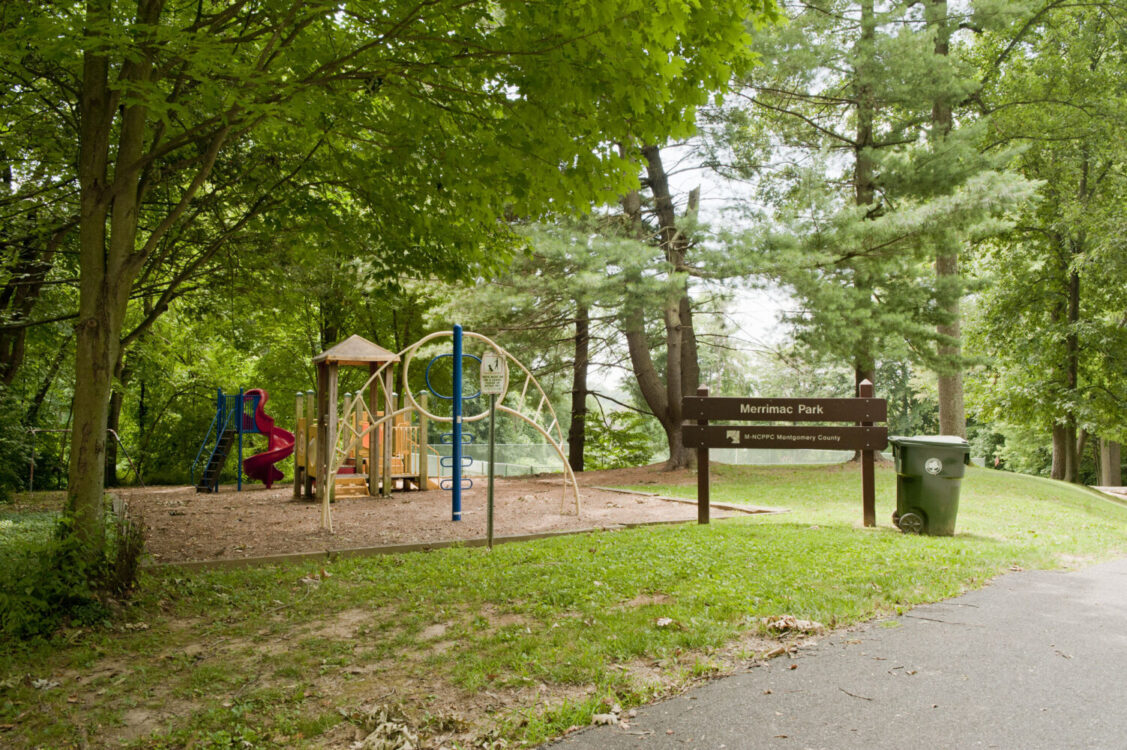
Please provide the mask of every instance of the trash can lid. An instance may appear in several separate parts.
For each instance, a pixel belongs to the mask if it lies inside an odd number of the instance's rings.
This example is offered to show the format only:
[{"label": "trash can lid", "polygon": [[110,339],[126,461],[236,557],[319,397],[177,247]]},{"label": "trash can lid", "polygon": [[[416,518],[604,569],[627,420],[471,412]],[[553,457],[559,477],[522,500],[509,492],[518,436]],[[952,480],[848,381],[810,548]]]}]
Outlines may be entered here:
[{"label": "trash can lid", "polygon": [[889,436],[888,441],[890,444],[902,446],[936,447],[956,447],[969,448],[969,443],[964,439],[957,436],[939,435],[937,436]]}]

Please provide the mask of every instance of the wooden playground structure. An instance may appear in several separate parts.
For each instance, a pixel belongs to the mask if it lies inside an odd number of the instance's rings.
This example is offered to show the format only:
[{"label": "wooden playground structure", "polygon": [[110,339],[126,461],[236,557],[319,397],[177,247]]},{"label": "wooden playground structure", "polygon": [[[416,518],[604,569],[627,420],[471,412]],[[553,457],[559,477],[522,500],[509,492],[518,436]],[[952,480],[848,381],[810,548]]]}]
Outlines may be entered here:
[{"label": "wooden playground structure", "polygon": [[[331,502],[336,497],[388,497],[393,490],[448,489],[448,481],[432,472],[431,455],[441,467],[446,458],[427,441],[429,421],[448,422],[453,420],[429,412],[426,393],[416,398],[405,388],[402,396],[394,392],[394,365],[402,363],[404,382],[413,357],[422,345],[448,332],[426,336],[397,355],[356,334],[315,356],[318,390],[297,394],[293,497],[322,501],[322,528],[332,531]],[[564,434],[546,393],[522,364],[490,340],[477,334],[466,334],[484,343],[526,375],[519,395],[497,403],[497,411],[515,417],[535,428],[553,446],[563,465],[565,502],[568,486],[572,488],[577,516],[580,508],[578,487],[563,450]],[[367,368],[369,378],[355,393],[346,393],[342,409],[338,388],[341,365]],[[464,418],[465,422],[478,421],[485,413]]]},{"label": "wooden playground structure", "polygon": [[[295,463],[293,497],[308,499],[321,498],[324,484],[314,481],[330,471],[326,461],[341,440],[347,441],[347,449],[341,457],[332,486],[334,497],[389,496],[392,490],[438,489],[437,479],[430,476],[428,455],[439,453],[426,444],[428,421],[426,414],[403,408],[393,390],[391,364],[400,362],[399,356],[359,336],[353,336],[314,357],[320,389],[298,394],[295,406]],[[338,392],[340,365],[367,367],[369,371],[368,392],[344,393],[345,411],[342,420]],[[390,425],[383,417],[392,414]]]},{"label": "wooden playground structure", "polygon": [[[397,413],[391,426],[390,446],[385,447],[387,425],[380,425],[372,432],[370,419],[361,419],[360,410],[354,410],[347,424],[338,423],[338,429],[342,434],[360,436],[360,441],[345,458],[334,484],[335,497],[364,497],[387,496],[391,490],[439,489],[438,479],[429,472],[429,460],[423,460],[424,453],[437,458],[440,454],[434,448],[423,443],[429,421],[425,415],[419,415],[416,421],[408,413]],[[316,415],[315,391],[297,394],[296,408],[298,441],[295,456],[294,498],[312,499],[316,497],[314,480],[318,476],[317,443],[318,428],[316,419],[309,420],[305,415]],[[344,393],[344,402],[351,403],[353,393]],[[384,417],[383,409],[373,414],[377,421]],[[368,475],[374,469],[373,482]]]}]

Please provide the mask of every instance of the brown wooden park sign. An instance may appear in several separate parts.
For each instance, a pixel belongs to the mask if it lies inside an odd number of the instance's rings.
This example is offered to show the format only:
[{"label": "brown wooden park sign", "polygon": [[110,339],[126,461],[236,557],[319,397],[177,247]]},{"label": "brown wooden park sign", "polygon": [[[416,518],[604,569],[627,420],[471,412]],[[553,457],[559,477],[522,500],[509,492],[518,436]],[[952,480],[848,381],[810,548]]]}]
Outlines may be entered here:
[{"label": "brown wooden park sign", "polygon": [[[696,423],[683,425],[683,445],[698,449],[698,523],[709,523],[709,448],[723,448],[851,450],[861,452],[863,520],[866,527],[875,526],[875,496],[874,463],[875,453],[887,446],[887,427],[873,424],[887,421],[887,403],[885,399],[873,398],[873,384],[866,379],[859,385],[857,398],[748,398],[708,397],[708,387],[699,388],[697,397],[685,397],[682,404],[683,418]],[[757,424],[753,425],[710,424],[711,421],[734,422],[850,422],[851,426]]]}]

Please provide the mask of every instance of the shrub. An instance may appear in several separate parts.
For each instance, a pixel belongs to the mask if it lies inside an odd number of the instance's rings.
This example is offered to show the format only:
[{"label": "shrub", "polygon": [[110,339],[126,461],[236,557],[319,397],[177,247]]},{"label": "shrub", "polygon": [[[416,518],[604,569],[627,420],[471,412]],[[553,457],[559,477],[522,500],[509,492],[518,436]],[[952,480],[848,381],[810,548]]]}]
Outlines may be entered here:
[{"label": "shrub", "polygon": [[[12,420],[0,420],[0,502],[6,502],[10,500],[12,490],[22,487],[27,475],[30,452],[30,434],[19,419]],[[20,414],[19,407],[10,397],[4,388],[0,385],[0,413],[11,414]]]},{"label": "shrub", "polygon": [[51,514],[41,513],[8,520],[0,538],[0,568],[7,572],[0,582],[0,641],[47,637],[66,621],[79,625],[91,625],[110,619],[112,599],[127,597],[136,586],[143,547],[141,525],[126,514],[108,514],[105,546],[102,554],[91,563],[78,541],[69,531],[67,524]]},{"label": "shrub", "polygon": [[647,416],[631,412],[613,412],[606,415],[606,421],[590,414],[586,422],[585,468],[592,470],[625,468],[647,464],[653,455],[654,450],[647,427]]}]

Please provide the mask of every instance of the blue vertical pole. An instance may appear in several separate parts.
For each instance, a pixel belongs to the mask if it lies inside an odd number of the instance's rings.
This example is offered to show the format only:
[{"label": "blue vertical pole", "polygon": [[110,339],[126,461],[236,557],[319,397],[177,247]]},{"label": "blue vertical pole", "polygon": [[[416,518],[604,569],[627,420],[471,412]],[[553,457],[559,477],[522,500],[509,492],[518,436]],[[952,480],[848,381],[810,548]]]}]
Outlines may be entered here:
[{"label": "blue vertical pole", "polygon": [[[220,444],[223,438],[223,434],[226,423],[226,402],[222,387],[217,389],[217,419],[216,442],[214,450],[218,450]],[[216,474],[213,481],[214,483],[212,489],[213,492],[218,492],[219,480],[219,475]]]},{"label": "blue vertical pole", "polygon": [[238,438],[238,452],[237,475],[237,491],[241,491],[242,484],[243,442],[244,416],[244,393],[242,388],[239,389],[237,406],[238,412],[237,420]]},{"label": "blue vertical pole", "polygon": [[452,395],[453,399],[452,462],[452,521],[461,521],[462,461],[462,382],[463,378],[462,367],[462,326],[455,324],[453,328],[453,372]]}]

